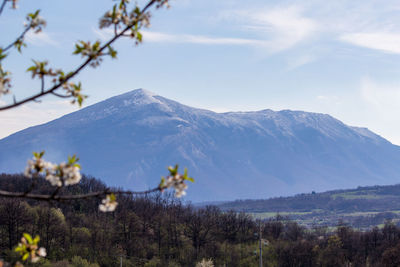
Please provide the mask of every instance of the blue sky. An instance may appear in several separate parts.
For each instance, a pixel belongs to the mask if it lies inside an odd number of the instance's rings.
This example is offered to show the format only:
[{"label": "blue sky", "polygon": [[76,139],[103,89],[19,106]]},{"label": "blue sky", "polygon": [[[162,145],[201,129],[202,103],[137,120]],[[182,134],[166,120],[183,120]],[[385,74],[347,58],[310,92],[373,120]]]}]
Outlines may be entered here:
[{"label": "blue sky", "polygon": [[[138,88],[145,88],[158,94],[192,106],[210,109],[219,112],[257,110],[270,108],[274,110],[289,109],[327,113],[350,125],[366,127],[379,134],[396,144],[400,144],[400,24],[400,1],[362,1],[356,0],[316,1],[310,0],[296,1],[222,0],[174,0],[169,10],[158,10],[153,13],[152,26],[144,31],[144,43],[137,48],[129,39],[118,42],[118,60],[106,59],[100,69],[86,69],[77,80],[83,81],[84,92],[90,96],[84,105],[89,105],[121,93]],[[71,55],[76,40],[106,40],[110,33],[97,29],[98,19],[114,2],[109,0],[62,1],[46,0],[19,0],[19,10],[7,10],[0,18],[0,26],[3,32],[0,38],[2,44],[8,43],[23,26],[25,14],[38,8],[49,24],[41,35],[28,35],[29,46],[20,56],[16,53],[11,54],[5,64],[13,72],[13,91],[19,99],[36,91],[39,83],[31,80],[25,70],[30,64],[30,59],[48,59],[52,66],[71,69],[82,61],[80,57]],[[0,113],[0,138],[31,125],[45,122],[77,109],[58,98],[46,97],[40,104],[30,104],[14,110]],[[6,96],[0,99],[3,103],[11,100]]]}]

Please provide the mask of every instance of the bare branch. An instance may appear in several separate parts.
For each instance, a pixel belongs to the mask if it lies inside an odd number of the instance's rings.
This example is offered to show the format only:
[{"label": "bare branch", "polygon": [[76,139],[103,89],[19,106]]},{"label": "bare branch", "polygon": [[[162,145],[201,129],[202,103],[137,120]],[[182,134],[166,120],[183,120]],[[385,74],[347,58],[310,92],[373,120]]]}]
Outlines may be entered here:
[{"label": "bare branch", "polygon": [[22,33],[14,40],[16,41],[14,41],[8,45],[3,49],[3,52],[5,52],[15,45],[18,41],[23,39],[25,35],[25,34],[33,27],[30,26],[26,27]]},{"label": "bare branch", "polygon": [[73,95],[63,95],[55,92],[51,92],[51,94],[60,98],[69,98]]},{"label": "bare branch", "polygon": [[3,2],[0,7],[0,15],[1,15],[3,11],[6,4],[9,0],[3,0]]},{"label": "bare branch", "polygon": [[45,89],[45,80],[43,75],[41,78],[41,92],[43,93]]},{"label": "bare branch", "polygon": [[[50,88],[46,90],[41,91],[41,92],[19,101],[17,101],[12,104],[7,105],[0,107],[0,111],[7,110],[35,100],[49,94],[51,94],[58,89],[62,87],[62,85],[70,80],[74,77],[83,69],[99,56],[103,54],[101,53],[106,49],[119,38],[123,36],[128,31],[140,21],[136,18],[133,22],[128,25],[120,32],[112,38],[98,50],[96,54],[87,58],[80,66],[68,75],[67,75],[65,79],[54,85]],[[158,1],[156,0],[150,0],[147,4],[141,11],[142,15],[153,5]]]},{"label": "bare branch", "polygon": [[18,198],[31,199],[41,201],[66,201],[83,199],[87,199],[91,198],[104,196],[108,194],[123,195],[144,195],[160,191],[162,191],[167,187],[157,187],[152,189],[144,191],[134,191],[112,190],[107,188],[103,191],[99,191],[86,194],[70,195],[58,195],[59,191],[59,188],[55,190],[52,194],[35,194],[23,192],[12,192],[0,190],[0,197],[13,198]]}]

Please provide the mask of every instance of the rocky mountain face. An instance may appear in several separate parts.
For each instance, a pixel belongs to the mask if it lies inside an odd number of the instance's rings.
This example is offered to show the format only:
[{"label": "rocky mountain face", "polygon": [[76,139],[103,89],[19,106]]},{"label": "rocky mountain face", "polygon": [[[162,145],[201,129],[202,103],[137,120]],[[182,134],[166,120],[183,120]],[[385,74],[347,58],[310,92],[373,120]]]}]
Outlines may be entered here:
[{"label": "rocky mountain face", "polygon": [[394,184],[400,182],[400,147],[394,145],[367,129],[348,126],[328,115],[298,111],[284,110],[280,111],[264,110],[253,112],[234,112],[220,113],[189,107],[142,89],[138,89],[100,102],[45,124],[26,129],[0,140],[0,172],[22,172],[27,161],[33,151],[46,150],[45,159],[56,162],[65,161],[68,155],[76,154],[81,158],[82,172],[96,177],[111,185],[137,190],[149,188],[158,184],[161,176],[168,174],[166,166],[176,164],[189,169],[189,174],[197,180],[190,186],[187,198],[194,201],[232,200],[242,198],[262,198],[306,192],[370,185]]}]

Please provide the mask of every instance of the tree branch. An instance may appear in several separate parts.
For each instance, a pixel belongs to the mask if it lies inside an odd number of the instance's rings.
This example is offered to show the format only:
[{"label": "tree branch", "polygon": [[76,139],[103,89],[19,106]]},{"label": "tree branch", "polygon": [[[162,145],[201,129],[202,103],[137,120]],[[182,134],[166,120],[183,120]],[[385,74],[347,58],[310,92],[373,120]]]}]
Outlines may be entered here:
[{"label": "tree branch", "polygon": [[31,199],[41,201],[66,201],[83,199],[87,199],[91,198],[104,196],[108,194],[123,195],[144,195],[160,191],[164,191],[165,187],[157,187],[152,189],[144,191],[136,191],[112,190],[108,188],[103,191],[99,191],[85,194],[71,195],[58,195],[59,189],[51,194],[35,194],[23,192],[12,192],[8,191],[0,190],[0,197],[13,198],[18,198]]},{"label": "tree branch", "polygon": [[60,98],[69,98],[73,95],[65,95],[59,94],[55,92],[51,92],[51,94]]},{"label": "tree branch", "polygon": [[[2,107],[0,107],[0,111],[10,109],[35,100],[44,96],[52,93],[61,87],[65,83],[72,79],[74,77],[83,69],[93,61],[96,57],[100,56],[105,49],[106,49],[119,38],[123,35],[140,21],[137,19],[134,21],[128,25],[120,32],[112,38],[105,44],[100,48],[94,56],[89,56],[76,70],[71,73],[63,80],[46,90],[44,90],[36,94],[19,101],[16,101],[12,104],[7,105]],[[150,0],[147,4],[141,11],[143,15],[151,6],[157,2],[156,0]]]},{"label": "tree branch", "polygon": [[32,27],[30,26],[28,26],[15,40],[3,49],[3,52],[5,52],[15,45],[19,40],[23,39],[25,35]]},{"label": "tree branch", "polygon": [[0,7],[0,15],[1,15],[3,11],[6,4],[9,0],[3,0],[3,2]]}]

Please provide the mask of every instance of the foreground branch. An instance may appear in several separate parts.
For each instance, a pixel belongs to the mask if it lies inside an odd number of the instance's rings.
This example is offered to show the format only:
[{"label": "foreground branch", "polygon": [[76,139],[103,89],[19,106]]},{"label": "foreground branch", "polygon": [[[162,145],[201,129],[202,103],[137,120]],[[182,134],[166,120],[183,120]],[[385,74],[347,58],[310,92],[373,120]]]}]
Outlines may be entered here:
[{"label": "foreground branch", "polygon": [[7,0],[3,0],[3,1],[0,7],[0,15],[1,15],[7,2],[9,1]]},{"label": "foreground branch", "polygon": [[18,198],[31,199],[41,201],[66,201],[75,200],[86,199],[105,196],[109,194],[120,195],[132,195],[130,196],[139,195],[144,195],[160,191],[162,191],[167,188],[166,187],[157,187],[149,190],[143,191],[134,191],[112,190],[108,188],[104,190],[85,194],[71,195],[46,194],[35,194],[23,192],[12,192],[8,191],[0,190],[0,197],[13,198]]},{"label": "foreground branch", "polygon": [[[14,108],[23,104],[37,100],[37,99],[49,94],[54,94],[55,91],[61,88],[65,84],[79,73],[83,69],[98,58],[98,57],[102,55],[103,51],[109,48],[115,41],[121,37],[125,36],[126,32],[127,32],[140,22],[139,18],[137,18],[128,25],[122,30],[112,38],[99,49],[96,54],[89,56],[78,68],[73,71],[62,80],[57,83],[48,89],[46,90],[42,90],[36,94],[19,101],[15,101],[11,104],[0,107],[0,111]],[[153,5],[158,1],[156,0],[150,0],[147,4],[139,13],[143,14]]]}]

